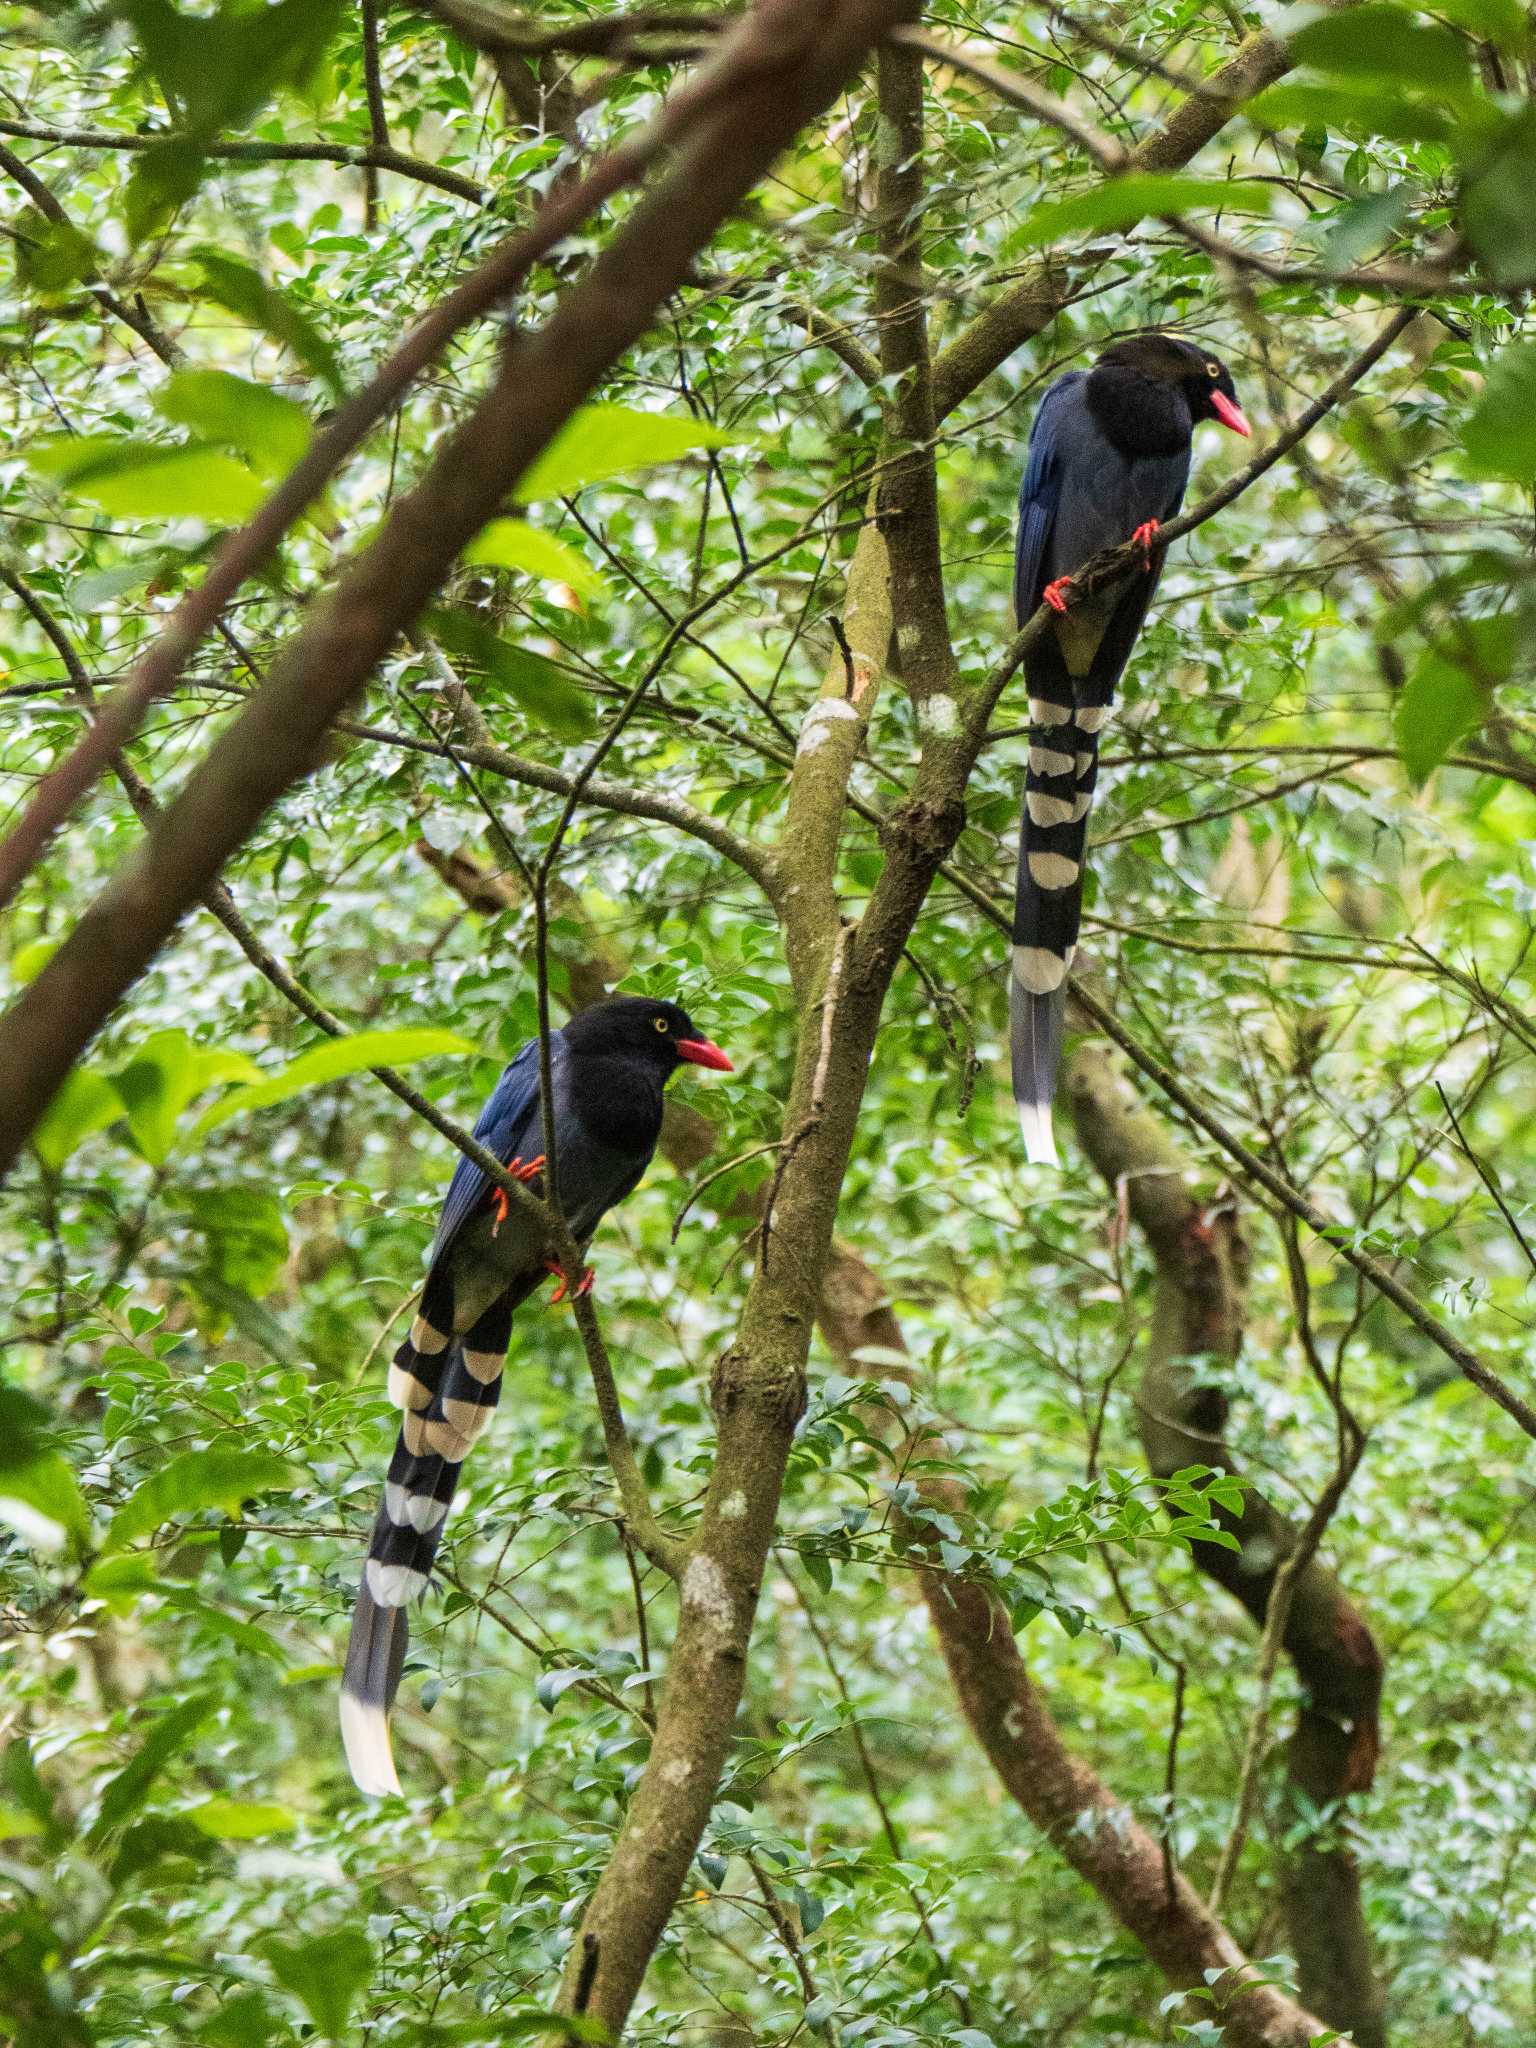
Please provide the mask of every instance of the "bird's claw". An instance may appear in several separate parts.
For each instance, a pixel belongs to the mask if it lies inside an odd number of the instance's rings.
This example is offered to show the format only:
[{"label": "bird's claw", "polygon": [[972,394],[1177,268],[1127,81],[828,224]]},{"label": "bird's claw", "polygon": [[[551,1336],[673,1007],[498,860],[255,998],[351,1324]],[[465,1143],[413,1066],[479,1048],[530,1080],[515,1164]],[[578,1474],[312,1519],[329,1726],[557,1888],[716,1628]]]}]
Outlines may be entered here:
[{"label": "bird's claw", "polygon": [[[536,1177],[545,1164],[545,1155],[541,1154],[532,1161],[524,1163],[519,1155],[515,1155],[507,1161],[508,1176],[527,1186]],[[509,1213],[511,1203],[505,1190],[499,1187],[493,1190],[492,1205],[494,1216],[491,1234],[497,1236]]]},{"label": "bird's claw", "polygon": [[1134,544],[1138,545],[1142,551],[1146,565],[1150,568],[1152,547],[1159,531],[1160,522],[1154,519],[1144,522],[1136,528],[1131,538]]},{"label": "bird's claw", "polygon": [[1072,577],[1064,576],[1054,580],[1045,587],[1042,593],[1043,601],[1059,614],[1065,614],[1068,608],[1068,593],[1072,587]]},{"label": "bird's claw", "polygon": [[556,1260],[546,1260],[546,1270],[558,1278],[559,1284],[550,1299],[550,1305],[556,1305],[565,1300],[569,1288],[571,1300],[582,1298],[590,1294],[594,1283],[595,1275],[593,1267],[584,1267],[573,1289],[570,1289],[570,1277]]}]

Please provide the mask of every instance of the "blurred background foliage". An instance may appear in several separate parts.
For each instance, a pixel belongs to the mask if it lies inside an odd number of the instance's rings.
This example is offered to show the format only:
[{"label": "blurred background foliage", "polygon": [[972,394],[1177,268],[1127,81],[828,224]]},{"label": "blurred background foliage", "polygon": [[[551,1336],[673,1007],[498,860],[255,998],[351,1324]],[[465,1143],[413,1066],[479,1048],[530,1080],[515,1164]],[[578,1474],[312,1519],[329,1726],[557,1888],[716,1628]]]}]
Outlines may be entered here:
[{"label": "blurred background foliage", "polygon": [[[567,768],[685,611],[705,601],[608,767],[772,842],[799,723],[818,687],[878,435],[880,397],[842,359],[869,346],[876,107],[860,89],[778,166],[586,424],[376,681],[359,722],[262,827],[226,880],[259,940],[364,1041],[325,1070],[294,1065],[323,1041],[207,916],[190,921],[78,1072],[3,1199],[1,2007],[22,2045],[513,2039],[543,2006],[645,1747],[644,1711],[670,1628],[670,1591],[627,1555],[569,1312],[520,1318],[498,1425],[471,1462],[414,1646],[399,1723],[405,1802],[359,1799],[332,1733],[336,1660],[390,1431],[381,1363],[419,1275],[449,1149],[363,1070],[390,1059],[465,1123],[535,1019],[531,924],[473,788],[427,738],[452,730],[462,673],[498,746]],[[1262,440],[1340,371],[1409,292],[1423,310],[1345,410],[1173,555],[1107,749],[1085,959],[1127,1028],[1399,1270],[1516,1385],[1529,1384],[1535,741],[1530,685],[1536,354],[1518,307],[1536,266],[1530,28],[1512,0],[1458,0],[1416,13],[1375,2],[1300,27],[1299,68],[1198,158],[1182,191],[1113,193],[1082,149],[957,72],[930,68],[924,251],[938,348],[1048,248],[1083,265],[1076,301],[947,418],[939,455],[950,617],[963,668],[979,675],[1007,641],[1013,500],[1031,411],[1048,380],[1127,327],[1175,323],[1226,358]],[[9,272],[0,322],[0,792],[10,813],[78,737],[82,709],[40,606],[105,690],[341,393],[572,164],[644,120],[675,67],[561,60],[545,73],[542,129],[462,35],[408,6],[0,7]],[[1150,1312],[1145,1253],[1078,1152],[1059,1177],[1023,1170],[1004,1076],[1005,945],[960,893],[939,884],[892,994],[840,1220],[897,1305],[926,1403],[974,1490],[962,1557],[1035,1606],[1025,1652],[1068,1736],[1206,1886],[1225,1837],[1253,1684],[1253,1637],[1148,1514],[1127,1371]],[[634,2025],[638,2042],[1129,2043],[1174,2037],[1157,1976],[1005,1798],[964,1728],[921,1612],[866,1394],[819,1353],[729,1779]],[[1531,1969],[1536,1671],[1529,1644],[1529,1480],[1522,1439],[1315,1243],[1304,1254],[1313,1327],[1325,1348],[1348,1331],[1346,1391],[1371,1443],[1326,1544],[1388,1656],[1381,1775],[1348,1818],[1396,2036],[1434,2048],[1536,2039]],[[737,1061],[734,1081],[680,1084],[728,1160],[773,1136],[789,1055],[785,969],[770,915],[743,873],[666,825],[585,806],[560,863],[554,985],[675,994]],[[684,1520],[709,1456],[708,1367],[732,1331],[747,1262],[732,1201],[770,1169],[762,1157],[712,1185],[670,1238],[690,1177],[661,1162],[596,1244],[600,1299],[648,1477]],[[464,334],[248,588],[131,752],[161,799],[483,382],[500,329]],[[1126,0],[1089,23],[1034,5],[981,14],[943,0],[930,19],[1131,143],[1262,19],[1233,0]],[[1333,1470],[1333,1418],[1302,1358],[1283,1237],[1247,1190],[1252,1320],[1231,1391],[1233,1449],[1299,1517]],[[142,828],[109,782],[34,876],[0,943],[9,982],[24,982]],[[1007,890],[1024,745],[1014,696],[975,782],[957,865],[995,896]],[[1285,1818],[1267,1785],[1229,1911],[1251,1953],[1276,1955]],[[899,795],[915,752],[909,707],[886,692],[853,788],[877,810]],[[531,860],[553,830],[559,799],[479,772],[479,789]],[[337,161],[372,138],[365,47],[375,33],[386,143],[439,181]],[[507,318],[533,324],[629,201],[544,268]],[[879,870],[874,827],[850,815],[842,871],[851,908]],[[1187,1676],[1173,1810],[1163,1792],[1176,1666]],[[1199,442],[1196,498],[1243,458],[1214,434]],[[1211,1191],[1227,1168],[1190,1135]]]}]

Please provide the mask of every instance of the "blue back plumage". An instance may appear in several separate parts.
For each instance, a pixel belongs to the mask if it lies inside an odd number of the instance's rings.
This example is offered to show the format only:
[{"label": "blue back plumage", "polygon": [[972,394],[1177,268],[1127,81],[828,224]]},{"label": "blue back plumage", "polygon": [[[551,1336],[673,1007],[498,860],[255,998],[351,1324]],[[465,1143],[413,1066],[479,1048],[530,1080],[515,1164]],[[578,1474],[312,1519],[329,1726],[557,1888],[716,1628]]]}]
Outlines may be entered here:
[{"label": "blue back plumage", "polygon": [[1039,604],[1049,540],[1059,501],[1063,468],[1060,435],[1067,396],[1085,381],[1084,372],[1070,372],[1050,385],[1035,418],[1028,446],[1028,455],[1019,493],[1019,524],[1016,551],[1014,597],[1017,620],[1021,626]]},{"label": "blue back plumage", "polygon": [[[473,1129],[473,1135],[503,1161],[515,1155],[534,1156],[541,1146],[528,1143],[540,1125],[540,1066],[537,1039],[531,1039],[519,1051],[502,1074]],[[461,1154],[450,1183],[429,1254],[429,1266],[434,1264],[484,1197],[490,1184],[481,1169]],[[563,1034],[557,1029],[550,1037],[552,1071],[565,1055]]]},{"label": "blue back plumage", "polygon": [[1144,520],[1166,521],[1177,512],[1187,483],[1191,456],[1187,447],[1171,455],[1128,456],[1107,439],[1088,405],[1086,373],[1072,371],[1051,384],[1036,416],[1020,493],[1014,593],[1016,615],[1021,625],[1039,604],[1044,584],[1057,577],[1072,574],[1099,551],[1123,542]]}]

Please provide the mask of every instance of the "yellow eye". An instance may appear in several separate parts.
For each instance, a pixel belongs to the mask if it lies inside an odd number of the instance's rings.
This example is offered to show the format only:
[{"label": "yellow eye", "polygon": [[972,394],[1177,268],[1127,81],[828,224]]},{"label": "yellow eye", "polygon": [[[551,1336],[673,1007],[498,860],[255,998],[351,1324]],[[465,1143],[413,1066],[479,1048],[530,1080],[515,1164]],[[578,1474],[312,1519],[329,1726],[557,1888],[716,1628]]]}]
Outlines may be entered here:
[{"label": "yellow eye", "polygon": [[658,1016],[653,1021],[655,1030],[660,1033],[666,1033],[669,1029],[668,1021],[664,1017]]},{"label": "yellow eye", "polygon": [[1221,365],[1217,362],[1208,360],[1205,365],[1206,370],[1209,376],[1213,378],[1219,378],[1221,374]]}]

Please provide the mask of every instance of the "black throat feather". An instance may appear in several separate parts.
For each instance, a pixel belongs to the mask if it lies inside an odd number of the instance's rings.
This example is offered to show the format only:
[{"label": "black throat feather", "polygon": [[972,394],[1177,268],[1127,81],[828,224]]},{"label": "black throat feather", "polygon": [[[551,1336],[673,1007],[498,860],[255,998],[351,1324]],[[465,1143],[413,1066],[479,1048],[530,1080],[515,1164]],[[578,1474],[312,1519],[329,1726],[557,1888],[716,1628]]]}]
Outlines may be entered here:
[{"label": "black throat feather", "polygon": [[1096,366],[1087,379],[1086,394],[1089,411],[1102,432],[1118,452],[1131,459],[1176,455],[1190,445],[1194,423],[1187,397],[1178,382],[1162,377],[1150,376],[1127,365],[1107,363]]},{"label": "black throat feather", "polygon": [[572,1095],[578,1117],[590,1140],[617,1153],[648,1154],[657,1142],[661,1126],[666,1074],[660,1062],[623,1051],[581,1054],[573,1061]]}]

